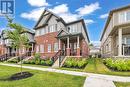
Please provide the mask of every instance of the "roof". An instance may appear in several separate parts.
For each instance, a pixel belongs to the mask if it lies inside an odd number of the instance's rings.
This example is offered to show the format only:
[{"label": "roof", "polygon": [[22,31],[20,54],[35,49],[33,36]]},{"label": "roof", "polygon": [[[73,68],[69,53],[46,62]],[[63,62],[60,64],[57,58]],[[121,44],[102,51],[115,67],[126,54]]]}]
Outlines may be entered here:
[{"label": "roof", "polygon": [[31,29],[27,28],[24,27],[25,31],[32,34],[35,34],[35,31]]},{"label": "roof", "polygon": [[106,22],[106,24],[102,33],[100,40],[101,41],[105,32],[110,21],[114,12],[120,11],[126,9],[130,8],[130,5],[126,6],[114,9],[109,12],[109,14],[108,18]]},{"label": "roof", "polygon": [[[49,11],[46,9],[45,9],[40,17],[38,21],[34,27],[34,29],[36,29],[38,24],[39,24],[42,19],[42,17],[43,17],[45,12],[47,11],[51,14],[58,18],[57,21],[61,21],[64,25],[68,25],[80,22],[82,23],[85,30],[86,35],[88,39],[88,42],[90,42],[87,31],[85,24],[84,19],[81,19],[67,23],[60,17],[54,13],[50,11]],[[50,15],[50,17],[51,17],[51,16]],[[49,19],[49,18],[48,17],[48,19]],[[43,24],[43,26],[44,26],[44,25]]]},{"label": "roof", "polygon": [[62,21],[62,23],[65,23],[63,19],[54,13],[46,9],[45,9],[42,14],[38,20],[38,21],[34,27],[34,29],[36,29],[38,24],[39,24],[42,19],[44,15],[44,13],[49,12],[48,14],[50,14],[50,15],[47,20],[48,21],[51,17],[53,15],[58,18],[58,21]]}]

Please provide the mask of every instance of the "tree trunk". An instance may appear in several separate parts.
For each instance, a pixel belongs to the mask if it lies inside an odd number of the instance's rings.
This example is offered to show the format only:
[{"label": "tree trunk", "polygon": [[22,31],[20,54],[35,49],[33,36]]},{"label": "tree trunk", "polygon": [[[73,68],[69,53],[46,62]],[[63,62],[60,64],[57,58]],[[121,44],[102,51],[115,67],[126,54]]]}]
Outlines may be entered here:
[{"label": "tree trunk", "polygon": [[21,69],[21,76],[22,74],[22,49],[19,50],[20,57],[19,55],[20,59],[21,65],[20,71]]}]

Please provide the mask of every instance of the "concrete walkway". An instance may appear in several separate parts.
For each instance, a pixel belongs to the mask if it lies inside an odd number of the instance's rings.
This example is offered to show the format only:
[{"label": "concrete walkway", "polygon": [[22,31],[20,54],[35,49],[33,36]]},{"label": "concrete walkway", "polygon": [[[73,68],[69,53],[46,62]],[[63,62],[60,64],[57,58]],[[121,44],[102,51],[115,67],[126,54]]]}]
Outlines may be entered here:
[{"label": "concrete walkway", "polygon": [[[130,82],[130,77],[117,76],[109,75],[96,74],[90,73],[81,72],[73,71],[62,70],[49,68],[44,68],[29,66],[23,66],[23,68],[31,69],[36,70],[44,71],[53,72],[66,74],[78,76],[85,76],[86,77],[87,75],[86,81],[85,79],[84,87],[115,87],[114,83],[113,82],[113,81],[122,82]],[[10,66],[15,67],[20,67],[20,65],[10,64],[8,64],[0,63],[0,65]]]}]

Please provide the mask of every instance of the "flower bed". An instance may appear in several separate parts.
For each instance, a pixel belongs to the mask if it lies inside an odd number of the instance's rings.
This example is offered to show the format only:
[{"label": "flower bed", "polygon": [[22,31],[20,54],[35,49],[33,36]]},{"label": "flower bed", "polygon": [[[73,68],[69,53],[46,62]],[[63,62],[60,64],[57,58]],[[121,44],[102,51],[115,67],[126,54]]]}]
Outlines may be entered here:
[{"label": "flower bed", "polygon": [[88,62],[86,58],[80,58],[82,59],[74,58],[68,58],[65,62],[63,66],[69,68],[84,68],[86,66]]},{"label": "flower bed", "polygon": [[130,71],[130,60],[128,59],[116,58],[117,59],[108,58],[106,59],[104,59],[104,64],[108,67],[113,70],[122,71]]},{"label": "flower bed", "polygon": [[53,61],[48,58],[44,59],[43,59],[39,56],[41,55],[37,53],[37,54],[34,55],[34,58],[24,61],[22,62],[25,64],[32,64],[41,65],[48,66],[52,66],[53,62]]}]

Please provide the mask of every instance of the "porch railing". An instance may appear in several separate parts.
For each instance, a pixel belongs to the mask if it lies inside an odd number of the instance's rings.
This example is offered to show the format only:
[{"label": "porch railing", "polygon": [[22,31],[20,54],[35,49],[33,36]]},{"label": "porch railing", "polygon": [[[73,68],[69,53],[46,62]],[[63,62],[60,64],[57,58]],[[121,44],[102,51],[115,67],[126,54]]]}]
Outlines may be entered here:
[{"label": "porch railing", "polygon": [[62,50],[60,50],[51,58],[54,63],[59,57],[60,56],[62,55]]},{"label": "porch railing", "polygon": [[6,61],[12,57],[16,56],[15,55],[14,53],[10,54],[4,54],[0,56],[0,62]]}]

